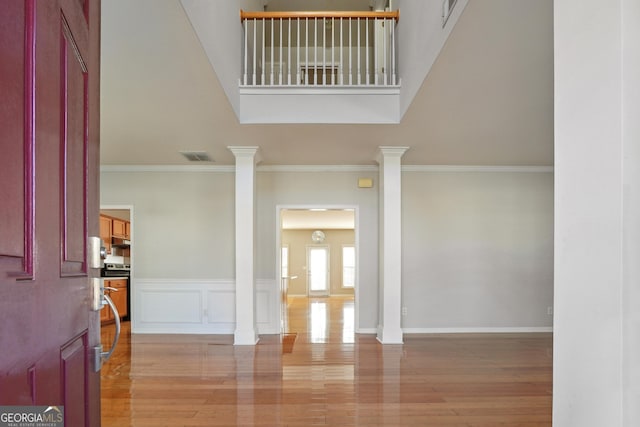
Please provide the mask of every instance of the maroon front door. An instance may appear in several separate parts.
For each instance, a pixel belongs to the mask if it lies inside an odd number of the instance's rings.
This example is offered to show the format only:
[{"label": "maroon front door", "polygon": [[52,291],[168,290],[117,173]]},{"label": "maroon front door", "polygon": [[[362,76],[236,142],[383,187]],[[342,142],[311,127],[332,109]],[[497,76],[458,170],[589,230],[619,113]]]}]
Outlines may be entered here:
[{"label": "maroon front door", "polygon": [[87,244],[89,236],[98,235],[99,79],[100,0],[0,0],[0,405],[39,405],[64,406],[66,427],[100,426],[99,389],[99,373],[94,372],[90,356],[92,347],[99,343],[99,312],[92,311],[89,278],[99,274],[87,264]]}]

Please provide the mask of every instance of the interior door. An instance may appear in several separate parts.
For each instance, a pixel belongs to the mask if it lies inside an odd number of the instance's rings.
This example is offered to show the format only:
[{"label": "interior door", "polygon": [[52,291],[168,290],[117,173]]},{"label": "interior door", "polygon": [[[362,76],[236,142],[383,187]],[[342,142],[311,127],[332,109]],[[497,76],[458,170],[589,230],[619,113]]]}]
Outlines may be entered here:
[{"label": "interior door", "polygon": [[308,286],[309,296],[327,296],[329,293],[329,248],[326,246],[307,246],[307,264]]},{"label": "interior door", "polygon": [[99,276],[99,270],[90,268],[87,262],[88,235],[98,235],[99,92],[99,62],[100,0],[4,0],[0,5],[0,164],[0,405],[64,406],[65,426],[100,426],[99,375],[91,367],[90,349],[99,343],[99,312],[92,311],[89,278]]}]

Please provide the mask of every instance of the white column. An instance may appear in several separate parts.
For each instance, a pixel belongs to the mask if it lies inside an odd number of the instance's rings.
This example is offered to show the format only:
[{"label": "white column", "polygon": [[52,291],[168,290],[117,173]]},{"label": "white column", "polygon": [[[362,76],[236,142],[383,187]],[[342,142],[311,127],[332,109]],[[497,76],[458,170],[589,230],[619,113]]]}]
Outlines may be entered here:
[{"label": "white column", "polygon": [[234,334],[234,345],[255,345],[258,340],[256,321],[255,279],[254,271],[255,243],[255,166],[257,161],[256,156],[259,147],[232,146],[227,148],[232,151],[236,158],[235,177],[235,237],[236,290],[235,296],[236,306],[236,328]]},{"label": "white column", "polygon": [[409,147],[380,147],[379,155],[377,160],[380,166],[379,176],[380,206],[379,212],[380,232],[380,251],[379,322],[377,338],[382,344],[399,344],[403,342],[403,335],[401,327],[401,248],[402,244],[401,231],[401,216],[402,212],[401,203],[401,157]]},{"label": "white column", "polygon": [[604,3],[600,0],[554,0],[555,134],[555,237],[553,426],[628,427],[640,425],[640,263],[640,125],[638,118],[640,111],[640,6],[637,0],[611,0]]}]

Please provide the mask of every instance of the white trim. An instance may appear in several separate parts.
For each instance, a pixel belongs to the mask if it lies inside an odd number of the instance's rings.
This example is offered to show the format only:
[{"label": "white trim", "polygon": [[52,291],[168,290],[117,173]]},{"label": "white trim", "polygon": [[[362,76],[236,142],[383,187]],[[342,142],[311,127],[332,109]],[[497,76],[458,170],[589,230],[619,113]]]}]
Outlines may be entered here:
[{"label": "white trim", "polygon": [[235,165],[100,165],[100,172],[182,172],[194,172],[217,173],[231,173],[235,172]]},{"label": "white trim", "polygon": [[[472,172],[501,173],[554,173],[554,166],[491,166],[469,165],[402,165],[402,172],[444,172],[449,173]],[[106,173],[129,172],[191,172],[214,173],[235,173],[235,166],[231,165],[100,165],[100,171]],[[375,165],[257,165],[256,172],[309,172],[313,173],[322,172],[378,172],[379,168]]]},{"label": "white trim", "polygon": [[493,173],[497,172],[504,173],[550,173],[554,172],[554,166],[492,166],[470,165],[405,165],[401,167],[403,172],[447,172],[451,173],[468,172],[482,172]]},{"label": "white trim", "polygon": [[403,334],[447,334],[476,333],[548,333],[553,332],[553,327],[461,327],[454,327],[450,328],[403,328]]},{"label": "white trim", "polygon": [[374,335],[378,333],[377,328],[359,328],[361,329],[356,329],[355,333],[356,332],[358,334],[369,334]]},{"label": "white trim", "polygon": [[257,172],[334,172],[377,172],[379,167],[372,165],[261,165],[257,167]]}]

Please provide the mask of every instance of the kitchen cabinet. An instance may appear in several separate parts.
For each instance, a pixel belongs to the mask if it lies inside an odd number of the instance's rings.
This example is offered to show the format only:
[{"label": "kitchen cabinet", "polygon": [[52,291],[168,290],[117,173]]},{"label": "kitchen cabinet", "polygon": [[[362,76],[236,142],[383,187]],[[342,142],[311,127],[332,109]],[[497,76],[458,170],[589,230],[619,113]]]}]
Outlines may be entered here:
[{"label": "kitchen cabinet", "polygon": [[112,221],[112,237],[126,239],[126,224],[128,222],[120,219],[113,218]]},{"label": "kitchen cabinet", "polygon": [[[104,288],[110,287],[118,290],[116,291],[105,289],[105,294],[111,298],[117,308],[120,318],[127,317],[128,313],[127,292],[127,279],[104,279]],[[107,322],[115,320],[112,311],[108,306],[104,306],[101,311],[101,322]]]},{"label": "kitchen cabinet", "polygon": [[131,228],[130,222],[122,219],[116,218],[101,214],[100,217],[100,236],[103,246],[106,248],[107,254],[112,254],[112,239],[115,238],[130,240]]},{"label": "kitchen cabinet", "polygon": [[104,247],[105,247],[108,254],[111,253],[112,229],[112,222],[111,218],[101,215],[100,216],[100,238]]}]

